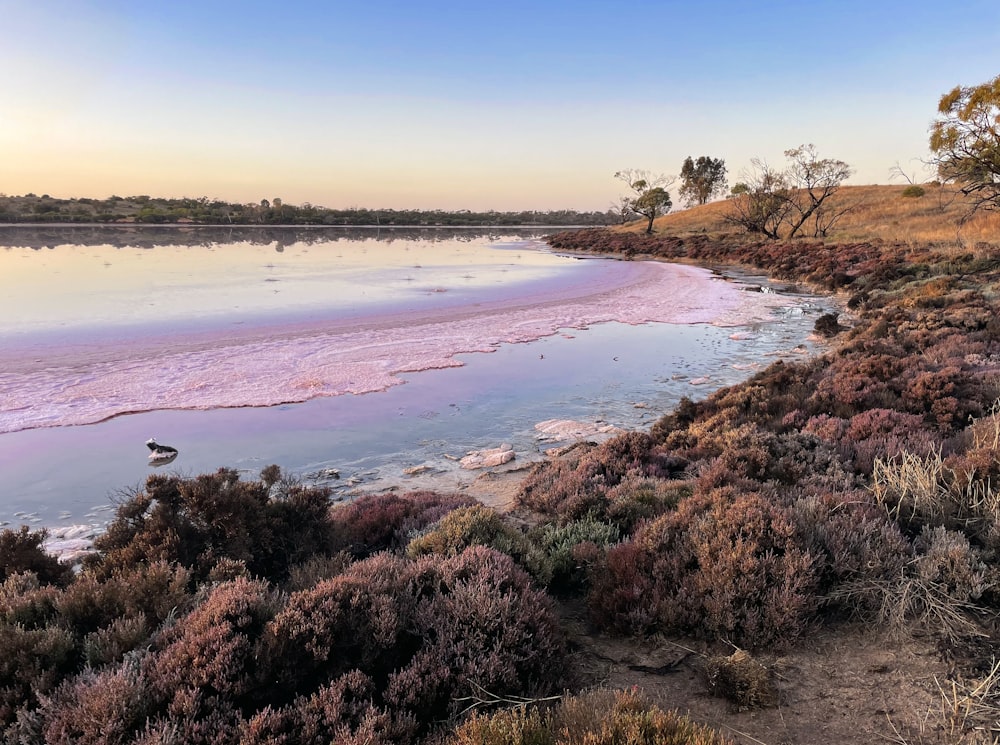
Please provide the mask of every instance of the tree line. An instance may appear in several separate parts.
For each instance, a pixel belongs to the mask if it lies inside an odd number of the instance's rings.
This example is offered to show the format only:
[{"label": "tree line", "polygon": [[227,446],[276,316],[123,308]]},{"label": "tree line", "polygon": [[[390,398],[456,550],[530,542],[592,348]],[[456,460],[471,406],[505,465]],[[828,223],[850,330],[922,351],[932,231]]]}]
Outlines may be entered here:
[{"label": "tree line", "polygon": [[[824,238],[849,209],[837,204],[834,195],[854,170],[849,164],[839,159],[821,157],[812,143],[783,151],[788,162],[785,169],[776,168],[755,157],[728,194],[731,203],[724,220],[746,232],[774,239],[810,235],[815,238]],[[977,86],[958,86],[940,98],[937,118],[931,126],[929,165],[934,167],[941,182],[955,184],[961,192],[972,199],[968,216],[981,209],[1000,209],[1000,76]],[[674,204],[668,190],[679,178],[637,169],[627,169],[614,173],[629,189],[611,208],[621,224],[639,218],[646,219],[646,234],[652,234],[655,219],[670,212]],[[688,206],[701,205],[724,194],[727,185],[725,160],[708,156],[688,157],[682,163],[678,193]]]},{"label": "tree line", "polygon": [[511,226],[556,225],[601,226],[617,222],[617,215],[613,212],[565,210],[481,211],[459,210],[377,209],[358,207],[335,209],[304,203],[300,205],[288,204],[279,198],[263,199],[254,203],[235,203],[206,197],[192,198],[160,198],[143,195],[101,199],[81,198],[57,198],[46,195],[9,196],[0,194],[0,223],[132,223],[155,224],[186,223],[214,225],[442,226]]}]

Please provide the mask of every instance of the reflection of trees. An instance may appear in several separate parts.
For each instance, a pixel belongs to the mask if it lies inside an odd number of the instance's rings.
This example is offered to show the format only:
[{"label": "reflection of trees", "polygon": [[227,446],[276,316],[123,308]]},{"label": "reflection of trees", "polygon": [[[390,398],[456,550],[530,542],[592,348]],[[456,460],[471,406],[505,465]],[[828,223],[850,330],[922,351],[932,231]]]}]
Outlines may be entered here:
[{"label": "reflection of trees", "polygon": [[489,240],[515,240],[541,237],[558,230],[550,229],[482,227],[473,228],[369,227],[300,227],[97,225],[36,226],[23,224],[0,227],[0,247],[37,249],[52,248],[62,245],[109,245],[116,248],[151,248],[159,246],[213,246],[222,244],[243,243],[254,245],[274,245],[277,252],[295,243],[311,245],[340,241],[376,240],[390,243],[397,240],[419,240],[437,242],[448,240],[470,241],[485,238]]}]

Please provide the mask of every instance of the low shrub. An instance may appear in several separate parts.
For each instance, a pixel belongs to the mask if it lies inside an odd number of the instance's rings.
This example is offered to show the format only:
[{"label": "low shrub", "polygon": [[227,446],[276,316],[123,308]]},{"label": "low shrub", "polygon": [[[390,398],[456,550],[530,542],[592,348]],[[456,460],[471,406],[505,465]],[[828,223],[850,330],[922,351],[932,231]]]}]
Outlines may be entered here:
[{"label": "low shrub", "polygon": [[770,673],[764,666],[745,651],[739,649],[728,656],[713,656],[706,659],[704,665],[704,673],[708,690],[711,695],[723,698],[732,703],[739,711],[743,711],[777,705],[778,701],[777,693],[772,684]]},{"label": "low shrub", "polygon": [[413,722],[405,720],[400,723],[374,704],[375,690],[371,678],[356,670],[346,674],[307,697],[301,697],[288,706],[277,708],[267,707],[244,723],[239,741],[243,745],[295,745],[299,743],[332,742],[345,745],[391,745],[408,742],[412,739]]},{"label": "low shrub", "polygon": [[673,462],[658,451],[651,436],[640,432],[630,432],[616,437],[581,454],[577,458],[547,462],[535,467],[523,483],[517,498],[518,504],[536,511],[557,516],[564,521],[582,518],[589,513],[603,517],[607,508],[607,490],[621,483],[628,478],[640,478],[669,475]]},{"label": "low shrub", "polygon": [[42,709],[44,741],[47,745],[101,745],[133,742],[137,734],[142,731],[154,709],[146,688],[147,684],[136,659],[114,669],[101,672],[88,670],[63,684]]},{"label": "low shrub", "polygon": [[505,521],[504,517],[490,508],[479,504],[453,510],[410,541],[406,552],[412,557],[434,554],[446,557],[456,556],[470,546],[477,545],[489,547],[509,556],[528,571],[543,586],[548,584],[552,577],[552,568],[544,554],[535,543],[516,527]]},{"label": "low shrub", "polygon": [[589,517],[562,525],[550,524],[535,530],[530,537],[536,542],[544,553],[551,570],[550,590],[562,594],[577,591],[586,584],[590,569],[601,561],[608,547],[620,541],[621,533],[617,526]]},{"label": "low shrub", "polygon": [[903,189],[901,196],[905,198],[916,198],[923,197],[926,193],[924,188],[921,186],[912,184]]},{"label": "low shrub", "polygon": [[332,511],[330,518],[333,526],[335,548],[348,551],[356,557],[365,557],[381,551],[404,548],[411,532],[420,530],[438,520],[453,509],[475,505],[476,501],[470,497],[458,495],[441,495],[431,492],[414,492],[405,495],[385,494],[364,496]]},{"label": "low shrub", "polygon": [[814,328],[815,333],[824,338],[831,338],[840,333],[843,329],[839,322],[839,314],[831,312],[823,314],[815,321]]},{"label": "low shrub", "polygon": [[896,577],[880,580],[866,579],[845,583],[834,591],[833,595],[836,600],[845,600],[860,611],[858,616],[877,627],[898,636],[914,630],[935,635],[952,642],[981,633],[974,619],[979,599],[995,590],[1000,580],[995,570],[991,570],[963,535],[940,526],[924,527],[914,544],[916,555]]},{"label": "low shrub", "polygon": [[18,531],[7,529],[0,530],[0,582],[5,581],[9,576],[24,572],[32,572],[42,584],[66,585],[72,578],[72,572],[70,568],[59,563],[57,559],[43,550],[42,545],[47,535],[45,531],[29,531],[28,526],[22,526]]},{"label": "low shrub", "polygon": [[329,516],[329,490],[304,487],[284,479],[275,483],[273,470],[265,469],[267,477],[259,481],[242,481],[234,469],[225,469],[188,479],[177,476],[150,475],[144,489],[122,500],[114,521],[94,543],[102,555],[92,558],[87,567],[100,579],[141,564],[159,561],[178,563],[194,572],[195,579],[206,579],[220,561],[224,562],[216,577],[234,576],[232,570],[241,563],[249,574],[282,582],[291,567],[312,557],[332,553],[332,531]]},{"label": "low shrub", "polygon": [[149,659],[145,668],[153,695],[164,702],[172,716],[196,720],[210,715],[214,699],[241,702],[259,687],[260,675],[268,671],[259,669],[259,639],[278,608],[278,599],[266,582],[240,579],[216,586],[196,608],[163,633],[156,643],[156,654]]},{"label": "low shrub", "polygon": [[[433,579],[437,593],[418,602],[412,621],[412,631],[424,643],[406,666],[391,675],[384,695],[390,707],[424,718],[441,719],[456,715],[462,706],[457,699],[484,690],[501,697],[510,695],[529,696],[546,695],[564,684],[565,641],[550,602],[543,592],[532,588],[530,578],[507,556],[482,546],[472,546],[459,555],[440,562],[424,580]],[[415,568],[426,573],[434,566],[418,563]]]},{"label": "low shrub", "polygon": [[816,557],[803,547],[791,512],[759,494],[738,494],[721,489],[692,496],[681,503],[676,510],[640,527],[631,541],[610,549],[606,570],[598,573],[589,599],[594,619],[602,626],[632,633],[677,632],[727,639],[742,646],[754,647],[791,642],[805,630],[818,604]]}]

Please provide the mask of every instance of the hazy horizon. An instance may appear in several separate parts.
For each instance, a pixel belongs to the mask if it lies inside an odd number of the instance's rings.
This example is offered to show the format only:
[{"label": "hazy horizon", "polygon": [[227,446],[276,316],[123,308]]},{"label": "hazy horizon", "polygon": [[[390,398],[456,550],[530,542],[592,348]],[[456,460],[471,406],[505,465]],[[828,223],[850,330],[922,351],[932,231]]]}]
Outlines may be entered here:
[{"label": "hazy horizon", "polygon": [[821,156],[845,159],[856,171],[849,184],[888,183],[894,164],[922,179],[927,135],[940,96],[955,86],[981,83],[998,75],[994,51],[1000,46],[1000,5],[979,0],[955,3],[946,10],[931,2],[833,3],[639,2],[627,8],[607,2],[484,5],[452,2],[355,4],[299,2],[281,7],[257,2],[177,3],[153,6],[109,0],[83,3],[1,1],[0,58],[8,73],[0,82],[0,193],[100,198],[111,196],[205,197],[243,203],[275,198],[330,207],[461,210],[606,210],[622,190],[612,173],[629,167],[676,175],[685,156],[709,155],[726,159],[731,185],[754,156],[782,166],[784,149],[814,142]]}]

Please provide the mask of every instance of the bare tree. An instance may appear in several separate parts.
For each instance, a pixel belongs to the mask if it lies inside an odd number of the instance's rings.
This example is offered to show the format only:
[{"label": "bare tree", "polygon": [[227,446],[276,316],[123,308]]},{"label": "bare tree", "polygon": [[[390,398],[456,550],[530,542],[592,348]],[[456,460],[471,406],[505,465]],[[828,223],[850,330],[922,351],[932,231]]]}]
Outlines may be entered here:
[{"label": "bare tree", "polygon": [[760,159],[754,158],[751,162],[751,167],[741,172],[738,188],[734,187],[731,201],[732,207],[725,220],[752,233],[758,233],[773,239],[778,239],[780,228],[790,210],[789,188],[787,178],[783,172],[776,170]]},{"label": "bare tree", "polygon": [[[824,206],[851,174],[852,170],[846,162],[837,159],[819,158],[815,146],[809,144],[785,151],[785,155],[791,162],[786,174],[790,189],[789,196],[790,207],[787,220],[790,227],[789,238],[795,237],[806,222],[813,217],[815,221],[814,238],[824,234],[832,226],[823,220],[825,211],[827,221],[830,215],[835,214],[839,217],[844,211],[839,212],[824,210]],[[826,229],[820,229],[825,223]]]},{"label": "bare tree", "polygon": [[638,216],[634,211],[632,207],[632,198],[626,195],[620,197],[612,203],[610,211],[615,215],[620,224],[624,224]]}]

